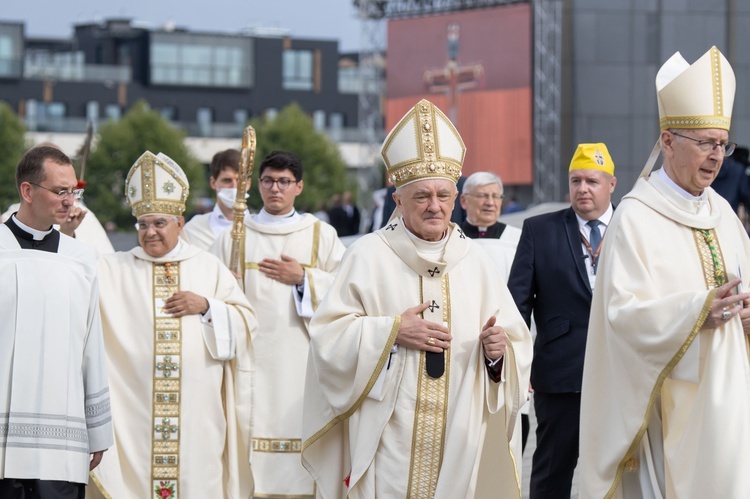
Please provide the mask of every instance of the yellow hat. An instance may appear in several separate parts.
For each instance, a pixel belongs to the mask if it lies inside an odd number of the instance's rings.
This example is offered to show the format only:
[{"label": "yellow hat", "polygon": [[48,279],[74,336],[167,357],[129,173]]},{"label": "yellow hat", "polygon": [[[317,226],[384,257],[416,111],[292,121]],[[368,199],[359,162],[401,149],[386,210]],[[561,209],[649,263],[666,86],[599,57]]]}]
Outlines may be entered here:
[{"label": "yellow hat", "polygon": [[570,164],[569,171],[578,170],[599,170],[614,176],[615,166],[606,146],[604,143],[586,143],[578,145]]},{"label": "yellow hat", "polygon": [[136,218],[148,214],[164,214],[181,216],[185,210],[189,189],[189,185],[186,175],[177,163],[167,156],[161,153],[156,155],[146,150],[131,168],[126,178],[126,192],[128,201]]},{"label": "yellow hat", "polygon": [[460,177],[466,148],[457,130],[446,116],[433,104],[426,100],[421,100],[398,122],[385,139],[381,152],[391,181],[397,188],[415,181],[434,178],[444,178],[456,183]]},{"label": "yellow hat", "polygon": [[734,73],[729,63],[719,50],[714,46],[693,64],[689,65],[678,51],[660,68],[656,78],[657,96],[661,131],[672,128],[687,129],[715,128],[729,130],[736,85]]}]

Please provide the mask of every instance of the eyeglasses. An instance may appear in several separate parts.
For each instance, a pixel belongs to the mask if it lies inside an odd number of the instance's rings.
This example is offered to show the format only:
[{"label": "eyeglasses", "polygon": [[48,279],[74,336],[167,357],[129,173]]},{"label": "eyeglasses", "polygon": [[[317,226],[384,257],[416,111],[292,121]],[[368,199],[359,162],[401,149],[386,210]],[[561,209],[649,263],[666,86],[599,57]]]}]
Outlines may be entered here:
[{"label": "eyeglasses", "polygon": [[502,200],[505,196],[503,194],[491,193],[493,194],[487,193],[468,193],[468,195],[478,198],[484,202],[489,200],[498,201]]},{"label": "eyeglasses", "polygon": [[72,196],[76,200],[80,200],[84,192],[84,189],[62,190],[58,192],[36,183],[28,181],[29,184],[42,188],[56,195],[59,200],[64,200]]},{"label": "eyeglasses", "polygon": [[152,227],[157,230],[165,229],[169,224],[170,220],[168,219],[163,219],[159,218],[153,222],[143,222],[139,221],[133,226],[139,231],[148,231],[150,227]]},{"label": "eyeglasses", "polygon": [[297,184],[298,180],[294,180],[284,177],[276,180],[269,177],[265,177],[260,179],[261,186],[265,189],[272,189],[274,184],[278,184],[279,190],[284,191],[293,183]]},{"label": "eyeglasses", "polygon": [[697,146],[704,152],[714,151],[718,148],[721,147],[725,156],[730,156],[734,151],[736,147],[736,143],[727,141],[728,142],[716,142],[712,140],[701,140],[673,132],[671,132],[673,135],[687,139],[697,143]]}]

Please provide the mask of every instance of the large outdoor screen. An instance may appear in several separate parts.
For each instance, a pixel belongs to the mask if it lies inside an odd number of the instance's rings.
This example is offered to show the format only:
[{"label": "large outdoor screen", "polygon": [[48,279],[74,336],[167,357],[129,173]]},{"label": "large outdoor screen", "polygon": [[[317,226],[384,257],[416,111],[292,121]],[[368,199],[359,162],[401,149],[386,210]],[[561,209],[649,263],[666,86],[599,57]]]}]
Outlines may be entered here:
[{"label": "large outdoor screen", "polygon": [[477,171],[491,171],[501,176],[504,183],[510,185],[527,185],[532,183],[532,64],[531,11],[528,3],[389,21],[388,26],[385,119],[388,132],[406,111],[422,98],[427,98],[437,105],[456,125],[467,147],[463,173],[465,177]]}]

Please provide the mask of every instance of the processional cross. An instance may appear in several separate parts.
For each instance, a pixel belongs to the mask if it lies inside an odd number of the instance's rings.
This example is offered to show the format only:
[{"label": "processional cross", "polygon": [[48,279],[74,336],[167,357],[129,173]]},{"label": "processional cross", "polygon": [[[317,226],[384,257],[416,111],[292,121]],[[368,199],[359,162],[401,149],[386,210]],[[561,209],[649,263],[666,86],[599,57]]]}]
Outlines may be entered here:
[{"label": "processional cross", "polygon": [[450,23],[447,28],[447,38],[448,60],[445,66],[441,68],[429,69],[425,71],[423,77],[428,89],[431,93],[448,93],[449,119],[458,127],[458,95],[461,91],[479,86],[484,74],[483,64],[459,65],[458,58],[460,27],[458,23]]}]

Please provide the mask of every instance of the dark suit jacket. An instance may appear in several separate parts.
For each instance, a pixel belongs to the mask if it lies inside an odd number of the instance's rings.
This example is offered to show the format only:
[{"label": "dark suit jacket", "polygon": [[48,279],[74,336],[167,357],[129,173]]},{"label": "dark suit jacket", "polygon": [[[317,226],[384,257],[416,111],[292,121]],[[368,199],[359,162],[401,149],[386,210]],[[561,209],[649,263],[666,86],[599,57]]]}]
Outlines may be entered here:
[{"label": "dark suit jacket", "polygon": [[531,375],[531,383],[535,391],[546,393],[561,393],[580,392],[581,386],[589,316],[592,294],[586,270],[578,223],[572,207],[564,210],[532,217],[524,221],[520,241],[509,276],[508,287],[521,314],[528,325],[533,311],[537,329]]}]

